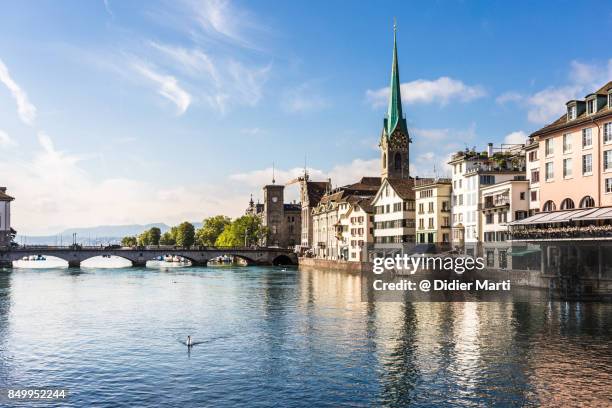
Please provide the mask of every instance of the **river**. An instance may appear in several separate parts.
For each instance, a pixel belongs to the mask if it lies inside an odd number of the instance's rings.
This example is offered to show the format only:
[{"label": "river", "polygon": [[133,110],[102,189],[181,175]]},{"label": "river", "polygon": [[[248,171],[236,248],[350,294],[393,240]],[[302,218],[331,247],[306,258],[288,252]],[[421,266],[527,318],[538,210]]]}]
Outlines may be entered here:
[{"label": "river", "polygon": [[[612,398],[612,304],[553,302],[426,303],[361,302],[360,277],[335,272],[259,267],[191,268],[166,269],[138,268],[100,269],[0,269],[0,387],[65,387],[70,395],[61,406],[82,407],[237,406],[479,406],[502,405],[529,406],[608,405]],[[12,402],[16,406],[52,406],[47,402]],[[190,351],[182,342],[191,334],[197,343]]]}]

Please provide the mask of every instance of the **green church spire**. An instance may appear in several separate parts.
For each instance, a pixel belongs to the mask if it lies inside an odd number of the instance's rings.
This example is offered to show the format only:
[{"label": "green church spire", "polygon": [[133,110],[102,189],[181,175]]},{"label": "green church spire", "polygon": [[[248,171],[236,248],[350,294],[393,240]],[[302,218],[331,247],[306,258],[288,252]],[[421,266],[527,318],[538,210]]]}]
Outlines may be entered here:
[{"label": "green church spire", "polygon": [[400,88],[399,70],[398,65],[396,31],[398,30],[394,21],[394,39],[393,56],[391,76],[390,92],[389,101],[386,124],[386,130],[388,137],[398,128],[406,133],[406,128],[405,121],[403,117]]}]

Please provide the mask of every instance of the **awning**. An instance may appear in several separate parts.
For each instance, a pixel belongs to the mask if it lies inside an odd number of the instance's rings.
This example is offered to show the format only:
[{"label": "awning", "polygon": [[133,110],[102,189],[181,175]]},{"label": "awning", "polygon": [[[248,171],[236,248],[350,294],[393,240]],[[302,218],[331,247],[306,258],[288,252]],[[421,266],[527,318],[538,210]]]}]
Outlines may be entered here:
[{"label": "awning", "polygon": [[600,208],[595,209],[591,208],[589,212],[581,214],[572,218],[573,221],[582,221],[597,220],[612,219],[612,207],[604,207]]},{"label": "awning", "polygon": [[[599,218],[587,218],[593,213],[604,209],[602,208],[597,209],[595,208],[588,208],[586,209],[577,209],[546,212],[541,212],[527,218],[510,223],[510,226],[539,224],[556,223],[566,223],[572,221],[576,221],[592,219],[601,219]],[[608,209],[609,214],[608,218],[612,218],[612,208]]]},{"label": "awning", "polygon": [[515,256],[524,256],[526,255],[533,254],[541,252],[541,249],[537,248],[515,248],[517,249],[512,248],[509,253],[510,255]]}]

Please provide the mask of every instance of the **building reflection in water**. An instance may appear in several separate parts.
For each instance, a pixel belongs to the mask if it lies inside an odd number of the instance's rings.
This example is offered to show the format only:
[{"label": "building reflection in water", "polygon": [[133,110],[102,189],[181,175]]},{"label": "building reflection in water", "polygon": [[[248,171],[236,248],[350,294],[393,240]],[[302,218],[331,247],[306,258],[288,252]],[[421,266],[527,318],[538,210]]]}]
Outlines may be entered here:
[{"label": "building reflection in water", "polygon": [[612,367],[610,343],[605,340],[612,338],[611,305],[549,302],[536,293],[530,294],[527,301],[487,302],[361,302],[361,276],[327,271],[304,270],[300,272],[300,301],[313,313],[339,313],[332,325],[316,329],[311,321],[305,328],[313,334],[319,330],[336,332],[331,338],[343,339],[351,335],[351,342],[339,345],[340,352],[348,355],[356,337],[363,338],[365,347],[373,351],[374,360],[368,362],[378,381],[378,404],[385,406],[400,406],[412,403],[421,404],[452,403],[460,405],[478,405],[485,401],[502,405],[546,405],[550,406],[590,404],[604,405],[612,399]]}]

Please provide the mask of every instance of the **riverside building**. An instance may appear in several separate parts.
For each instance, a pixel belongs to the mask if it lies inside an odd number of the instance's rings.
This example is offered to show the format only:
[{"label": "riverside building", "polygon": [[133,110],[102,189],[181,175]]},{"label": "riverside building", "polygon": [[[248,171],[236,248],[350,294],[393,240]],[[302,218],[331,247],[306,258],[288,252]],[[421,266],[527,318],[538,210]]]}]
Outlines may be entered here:
[{"label": "riverside building", "polygon": [[415,193],[416,217],[416,243],[428,243],[440,245],[444,247],[450,245],[451,219],[451,206],[452,180],[447,178],[436,178],[432,179],[416,179],[414,189]]},{"label": "riverside building", "polygon": [[10,245],[14,231],[11,227],[11,218],[10,203],[15,199],[6,193],[6,187],[0,187],[0,247],[6,247]]},{"label": "riverside building", "polygon": [[482,239],[482,224],[479,209],[479,204],[481,200],[481,191],[483,187],[510,180],[526,180],[525,155],[524,145],[503,145],[495,150],[491,142],[483,153],[467,149],[452,155],[449,164],[452,168],[452,246],[465,250],[466,255],[476,256],[482,253],[480,246]]}]

